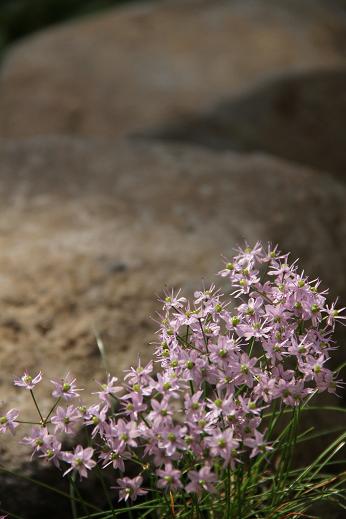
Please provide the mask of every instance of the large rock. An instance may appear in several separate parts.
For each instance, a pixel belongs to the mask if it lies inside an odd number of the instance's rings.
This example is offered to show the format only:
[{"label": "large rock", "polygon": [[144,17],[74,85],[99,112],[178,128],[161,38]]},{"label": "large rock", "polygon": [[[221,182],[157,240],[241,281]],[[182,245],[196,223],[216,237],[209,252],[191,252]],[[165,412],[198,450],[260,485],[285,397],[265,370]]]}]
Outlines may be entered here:
[{"label": "large rock", "polygon": [[346,159],[345,146],[346,124],[346,68],[288,75],[268,80],[237,97],[231,96],[204,113],[177,124],[166,123],[163,127],[144,132],[148,137],[149,133],[162,140],[199,144],[208,148],[219,149],[231,149],[241,151],[263,151],[322,170],[330,171],[342,180],[346,180]]},{"label": "large rock", "polygon": [[[11,378],[26,369],[35,371],[42,369],[47,379],[61,376],[69,369],[88,390],[95,388],[94,380],[103,378],[103,368],[94,335],[95,329],[105,342],[110,371],[118,373],[136,359],[139,353],[147,359],[151,355],[156,325],[150,318],[159,308],[156,298],[165,286],[183,287],[188,293],[202,285],[202,277],[209,282],[222,263],[220,254],[230,255],[234,246],[245,239],[252,243],[259,239],[278,241],[282,249],[293,250],[293,257],[300,256],[302,268],[313,276],[319,275],[346,302],[345,256],[346,216],[345,187],[327,176],[262,155],[244,156],[228,152],[218,153],[179,146],[121,141],[116,145],[99,141],[56,137],[28,140],[23,143],[4,141],[0,143],[0,341],[0,393],[7,406],[18,406],[24,409],[23,416],[28,417],[32,414],[28,395],[10,388]],[[46,500],[9,477],[0,479],[0,502],[20,515],[27,509],[26,519],[44,517],[66,517],[59,504],[50,505],[52,495],[48,493]],[[1,437],[0,463],[25,471],[23,448]],[[42,386],[39,399],[45,409],[49,409],[49,382]]]},{"label": "large rock", "polygon": [[0,136],[12,137],[62,133],[74,134],[119,136],[167,121],[176,122],[205,110],[231,94],[242,92],[257,81],[276,74],[334,66],[345,62],[346,36],[346,11],[333,0],[207,0],[175,0],[139,4],[112,10],[103,14],[47,30],[19,44],[9,53],[2,67],[0,86]]}]

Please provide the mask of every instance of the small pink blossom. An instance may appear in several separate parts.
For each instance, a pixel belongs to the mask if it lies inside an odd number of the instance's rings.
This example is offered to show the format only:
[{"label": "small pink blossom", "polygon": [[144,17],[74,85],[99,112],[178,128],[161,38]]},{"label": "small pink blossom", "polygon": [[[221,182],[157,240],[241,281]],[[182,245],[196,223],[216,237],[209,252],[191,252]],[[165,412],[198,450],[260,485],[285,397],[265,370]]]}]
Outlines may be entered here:
[{"label": "small pink blossom", "polygon": [[78,445],[73,452],[63,452],[63,458],[64,460],[72,466],[64,472],[64,476],[74,470],[79,473],[81,479],[88,477],[88,470],[90,470],[97,464],[92,458],[95,450],[90,447],[83,449],[82,445]]},{"label": "small pink blossom", "polygon": [[101,391],[96,392],[92,394],[98,395],[98,398],[103,402],[110,408],[113,402],[114,404],[115,394],[123,390],[123,386],[116,386],[118,379],[117,377],[112,377],[109,373],[107,377],[107,382],[103,384],[99,384],[101,387]]},{"label": "small pink blossom", "polygon": [[142,495],[147,494],[147,491],[140,487],[142,486],[143,480],[142,476],[138,476],[134,478],[125,477],[117,479],[118,487],[113,487],[119,489],[119,501],[123,500],[126,501],[130,498],[134,502],[138,496]]},{"label": "small pink blossom", "polygon": [[54,386],[54,389],[51,395],[56,398],[61,398],[65,400],[69,400],[80,396],[78,392],[82,389],[77,389],[76,384],[76,379],[74,378],[68,373],[63,379],[59,380],[51,380],[51,382]]},{"label": "small pink blossom", "polygon": [[156,470],[156,473],[160,478],[157,484],[157,488],[167,488],[171,490],[175,491],[183,487],[183,486],[180,480],[181,475],[181,471],[173,468],[172,463],[167,463],[164,469],[160,469]]},{"label": "small pink blossom", "polygon": [[73,406],[71,405],[66,408],[59,406],[57,408],[54,416],[51,417],[51,422],[55,427],[55,433],[59,432],[63,432],[67,434],[74,434],[76,431],[76,425],[80,419],[80,415],[78,410]]},{"label": "small pink blossom", "polygon": [[4,433],[8,431],[9,431],[13,434],[15,433],[15,429],[17,428],[19,424],[16,421],[17,416],[18,418],[19,412],[17,409],[10,409],[4,416],[0,416],[0,433]]},{"label": "small pink blossom", "polygon": [[36,385],[42,380],[42,375],[40,371],[35,377],[33,377],[27,372],[26,372],[20,377],[16,377],[14,380],[14,385],[19,386],[17,387],[22,387],[28,390],[33,390]]},{"label": "small pink blossom", "polygon": [[37,453],[42,451],[42,449],[46,442],[49,435],[47,428],[35,426],[31,430],[30,435],[24,437],[21,443],[29,446],[33,449],[32,456]]},{"label": "small pink blossom", "polygon": [[254,433],[254,437],[245,438],[244,443],[246,446],[251,448],[252,450],[250,456],[250,458],[252,458],[258,454],[260,454],[267,451],[273,450],[272,446],[268,445],[268,443],[264,441],[264,434],[256,430]]},{"label": "small pink blossom", "polygon": [[188,493],[195,493],[200,494],[204,490],[208,492],[212,493],[216,492],[215,485],[217,478],[216,474],[211,471],[211,467],[206,465],[202,467],[199,471],[189,471],[188,474],[190,481],[185,488]]}]

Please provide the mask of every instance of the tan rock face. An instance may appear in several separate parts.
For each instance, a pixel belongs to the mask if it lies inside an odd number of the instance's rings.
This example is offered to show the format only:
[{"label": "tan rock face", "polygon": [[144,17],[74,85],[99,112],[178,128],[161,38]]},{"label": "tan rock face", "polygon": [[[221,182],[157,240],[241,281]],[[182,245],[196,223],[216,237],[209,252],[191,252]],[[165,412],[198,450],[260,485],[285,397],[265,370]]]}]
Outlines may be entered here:
[{"label": "tan rock face", "polygon": [[248,88],[255,82],[271,75],[286,72],[333,66],[344,63],[346,43],[344,38],[346,23],[343,11],[324,1],[306,1],[237,0],[233,2],[226,0],[180,0],[154,3],[146,3],[109,11],[97,17],[74,22],[42,33],[16,46],[9,54],[2,68],[0,82],[0,135],[8,137],[61,133],[91,135],[119,136],[167,121],[176,122],[200,112],[224,98]]}]

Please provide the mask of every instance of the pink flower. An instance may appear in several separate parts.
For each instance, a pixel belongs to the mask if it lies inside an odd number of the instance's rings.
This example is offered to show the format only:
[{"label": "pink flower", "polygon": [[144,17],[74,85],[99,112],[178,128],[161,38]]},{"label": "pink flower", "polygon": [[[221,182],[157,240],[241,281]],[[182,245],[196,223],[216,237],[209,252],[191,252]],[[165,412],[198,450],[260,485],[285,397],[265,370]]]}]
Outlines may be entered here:
[{"label": "pink flower", "polygon": [[250,458],[251,458],[257,455],[266,451],[273,450],[273,447],[269,446],[264,440],[264,434],[260,433],[259,431],[255,430],[253,439],[252,437],[244,439],[244,444],[252,449],[250,456]]},{"label": "pink flower", "polygon": [[117,479],[118,487],[112,487],[119,489],[119,501],[123,500],[126,501],[130,498],[132,501],[136,500],[138,496],[142,495],[147,494],[147,491],[141,488],[143,481],[142,476],[138,476],[134,478],[125,477],[120,479]]},{"label": "pink flower", "polygon": [[132,393],[131,398],[125,399],[122,403],[123,409],[124,414],[130,417],[131,420],[138,420],[139,413],[140,413],[146,410],[148,406],[144,403],[143,399],[143,395],[134,393]]},{"label": "pink flower", "polygon": [[216,431],[214,435],[206,439],[206,444],[210,447],[212,455],[221,457],[224,461],[224,467],[228,464],[233,456],[233,452],[239,447],[239,441],[233,437],[233,429],[229,428],[223,431]]},{"label": "pink flower", "polygon": [[169,402],[167,397],[165,397],[159,402],[154,399],[151,400],[151,404],[152,410],[149,414],[148,417],[154,424],[156,426],[172,423],[173,409],[170,407]]},{"label": "pink flower", "polygon": [[23,377],[16,377],[14,380],[14,385],[25,388],[25,389],[29,390],[33,390],[36,385],[42,380],[42,375],[40,371],[35,377],[33,377],[26,372],[21,376]]},{"label": "pink flower", "polygon": [[73,452],[63,452],[63,459],[72,466],[64,472],[64,476],[70,472],[74,470],[78,472],[81,478],[88,478],[88,470],[90,470],[97,464],[92,458],[94,450],[90,447],[83,449],[82,445],[78,445]]},{"label": "pink flower", "polygon": [[51,382],[55,388],[52,393],[52,396],[56,398],[61,398],[65,400],[69,400],[78,397],[79,395],[78,391],[82,390],[77,388],[75,383],[76,381],[75,377],[74,380],[71,375],[68,373],[63,379],[59,380],[51,380]]},{"label": "pink flower", "polygon": [[[324,309],[324,311],[327,315],[326,314],[327,321],[327,325],[333,327],[336,321],[342,321],[346,319],[346,316],[341,314],[346,308],[346,307],[345,307],[338,309],[335,308],[336,302],[334,302],[329,308],[327,304],[325,311]],[[345,323],[341,323],[344,324],[345,326]]]},{"label": "pink flower", "polygon": [[55,433],[59,432],[63,432],[67,434],[72,434],[76,432],[76,424],[80,419],[80,414],[78,410],[74,406],[70,405],[66,409],[60,406],[58,406],[56,410],[56,414],[51,418],[51,423],[55,425]]},{"label": "pink flower", "polygon": [[145,385],[150,385],[153,381],[150,375],[153,370],[153,363],[151,360],[144,368],[141,364],[140,359],[136,368],[132,367],[128,370],[124,370],[126,374],[124,378],[129,384],[133,386],[134,384]]},{"label": "pink flower", "polygon": [[104,384],[100,384],[101,388],[101,391],[94,393],[92,393],[98,395],[99,399],[107,404],[107,407],[111,407],[111,405],[114,401],[115,399],[114,395],[119,392],[122,391],[123,387],[121,386],[117,386],[115,385],[119,378],[115,377],[111,377],[109,373],[107,377],[107,382]]},{"label": "pink flower", "polygon": [[166,310],[171,308],[178,309],[182,308],[186,302],[186,298],[184,297],[179,297],[181,290],[178,291],[176,295],[172,289],[171,293],[167,293],[166,292],[164,300],[160,299],[160,300],[163,304],[163,308]]},{"label": "pink flower", "polygon": [[105,430],[105,425],[107,414],[107,410],[108,406],[101,407],[101,405],[95,405],[88,408],[87,412],[84,418],[85,420],[85,424],[94,426],[92,433],[92,438],[94,438],[98,432],[102,437]]},{"label": "pink flower", "polygon": [[43,444],[40,450],[43,453],[38,456],[44,458],[48,461],[52,462],[58,469],[60,466],[59,460],[64,458],[61,451],[62,444],[52,435],[47,435]]},{"label": "pink flower", "polygon": [[120,445],[120,440],[112,438],[107,438],[107,444],[105,447],[104,451],[100,453],[99,458],[103,463],[103,469],[112,464],[114,469],[118,469],[122,472],[125,472],[125,467],[124,460],[129,459],[131,455],[125,451],[125,447]]},{"label": "pink flower", "polygon": [[133,447],[137,447],[137,443],[135,439],[140,436],[140,432],[136,423],[131,421],[126,423],[123,419],[119,419],[116,425],[112,429],[114,435],[119,439],[120,443],[120,448],[126,447],[128,446]]},{"label": "pink flower", "polygon": [[177,449],[184,449],[186,446],[184,439],[186,432],[186,427],[178,425],[174,427],[169,427],[163,430],[160,435],[161,437],[158,442],[159,449],[165,449],[166,456],[171,457],[175,453]]},{"label": "pink flower", "polygon": [[171,490],[175,491],[183,487],[183,486],[180,480],[181,475],[181,471],[173,468],[172,463],[167,463],[164,469],[160,469],[156,470],[156,473],[160,478],[157,484],[157,488],[167,488]]},{"label": "pink flower", "polygon": [[5,415],[0,417],[0,433],[4,433],[8,431],[9,431],[13,434],[15,433],[15,429],[19,424],[15,421],[19,414],[19,411],[15,409],[12,409],[5,414]]},{"label": "pink flower", "polygon": [[25,436],[21,442],[22,444],[30,446],[33,449],[32,456],[37,453],[40,452],[47,441],[49,434],[47,429],[43,427],[33,427],[29,436]]},{"label": "pink flower", "polygon": [[205,465],[198,471],[189,471],[188,474],[190,481],[185,488],[188,493],[195,493],[200,494],[204,490],[211,493],[215,493],[215,488],[214,484],[217,480],[216,474],[212,473],[209,465]]}]

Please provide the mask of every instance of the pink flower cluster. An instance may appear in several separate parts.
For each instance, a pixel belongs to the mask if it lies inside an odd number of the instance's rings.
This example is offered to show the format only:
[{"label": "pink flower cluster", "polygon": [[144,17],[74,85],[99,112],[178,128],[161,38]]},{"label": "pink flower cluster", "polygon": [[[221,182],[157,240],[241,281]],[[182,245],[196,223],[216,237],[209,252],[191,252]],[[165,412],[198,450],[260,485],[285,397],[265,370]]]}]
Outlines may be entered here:
[{"label": "pink flower cluster", "polygon": [[[132,500],[147,492],[143,487],[143,476],[148,467],[159,489],[197,494],[216,491],[222,469],[232,468],[274,448],[268,442],[263,417],[275,400],[279,406],[299,406],[314,392],[328,391],[334,393],[341,383],[325,365],[335,347],[332,337],[336,321],[345,319],[335,307],[326,305],[326,292],[319,292],[319,280],[310,281],[295,263],[289,264],[288,255],[258,243],[252,248],[238,249],[236,255],[219,274],[228,279],[233,288],[232,299],[226,297],[213,285],[208,289],[196,292],[192,303],[174,292],[165,296],[154,360],[159,369],[154,370],[154,361],[128,369],[122,385],[117,385],[117,378],[109,376],[96,394],[98,402],[88,407],[80,402],[75,380],[69,375],[61,381],[53,381],[53,396],[58,399],[52,412],[22,440],[32,448],[33,453],[49,460],[59,467],[61,463],[67,464],[64,474],[74,471],[84,478],[97,463],[103,467],[111,466],[121,473],[126,473],[126,463],[133,461],[141,468],[135,478],[124,477],[116,479],[119,499]],[[82,424],[89,429],[93,447],[84,448],[79,444],[72,452],[62,451],[60,434],[73,435]],[[18,411],[10,410],[0,421],[0,431],[15,430]],[[32,390],[41,376],[33,378],[26,373],[16,384]]]}]

